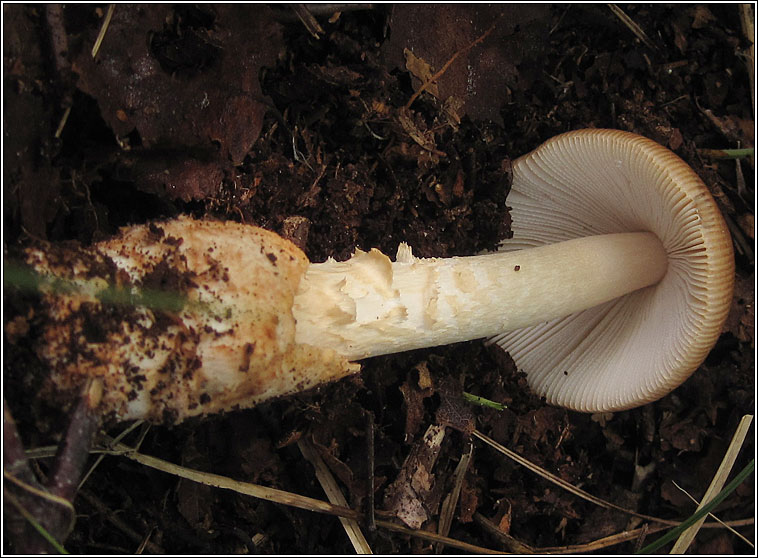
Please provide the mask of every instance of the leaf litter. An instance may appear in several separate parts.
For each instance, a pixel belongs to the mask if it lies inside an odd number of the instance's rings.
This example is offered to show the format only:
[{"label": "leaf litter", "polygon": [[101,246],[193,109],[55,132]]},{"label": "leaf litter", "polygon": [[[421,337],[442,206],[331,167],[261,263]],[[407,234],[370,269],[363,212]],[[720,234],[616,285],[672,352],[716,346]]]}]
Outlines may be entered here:
[{"label": "leaf litter", "polygon": [[[623,9],[656,43],[651,51],[603,5],[541,6],[390,6],[318,16],[318,38],[280,7],[117,5],[96,59],[90,53],[106,14],[95,5],[66,6],[60,19],[42,7],[16,5],[5,11],[6,129],[16,132],[7,137],[5,246],[12,248],[29,236],[53,240],[91,242],[125,224],[183,213],[251,222],[292,238],[315,261],[347,258],[356,246],[393,253],[404,240],[421,256],[465,255],[493,248],[510,232],[506,206],[510,161],[555,134],[581,126],[616,127],[646,135],[676,151],[705,179],[738,232],[752,239],[753,201],[738,192],[735,162],[700,158],[698,150],[753,146],[753,116],[744,57],[748,50],[735,6],[639,5]],[[650,406],[607,416],[588,416],[551,408],[529,393],[523,375],[500,349],[475,342],[370,360],[360,376],[260,408],[147,432],[140,451],[174,462],[322,499],[313,471],[295,446],[306,435],[343,488],[351,508],[364,511],[371,491],[381,511],[399,512],[399,521],[436,531],[442,501],[456,485],[455,471],[469,441],[472,425],[565,481],[627,509],[670,519],[683,518],[694,508],[671,481],[698,498],[705,492],[739,418],[754,407],[754,265],[750,253],[737,251],[737,293],[726,331],[701,370],[673,394]],[[353,549],[336,519],[239,495],[195,488],[186,481],[107,457],[85,484],[89,498],[74,500],[79,518],[65,548],[75,552],[132,551],[146,541],[170,552],[343,553]],[[641,520],[579,500],[475,443],[448,536],[495,549],[504,543],[483,526],[489,521],[530,549],[579,544],[645,525]],[[12,298],[6,306],[5,394],[28,448],[59,442],[61,413],[35,398],[34,364],[27,342],[34,322]],[[368,534],[374,552],[427,552],[432,543],[379,530]],[[710,528],[699,532],[691,551],[745,553],[746,545],[732,536]],[[718,510],[722,520],[752,516],[754,488],[749,482]],[[456,394],[466,391],[508,406],[503,411],[464,404]],[[367,470],[366,413],[376,423],[372,476]],[[458,52],[462,52],[428,91],[406,109],[407,101]],[[49,52],[52,35],[69,41],[65,55]],[[746,185],[755,181],[751,158],[740,166]],[[117,510],[126,531],[107,519],[104,509]],[[500,17],[487,39],[463,52]],[[55,133],[67,104],[72,108],[57,139]],[[755,450],[749,438],[740,460]],[[631,552],[634,540],[613,548]]]}]

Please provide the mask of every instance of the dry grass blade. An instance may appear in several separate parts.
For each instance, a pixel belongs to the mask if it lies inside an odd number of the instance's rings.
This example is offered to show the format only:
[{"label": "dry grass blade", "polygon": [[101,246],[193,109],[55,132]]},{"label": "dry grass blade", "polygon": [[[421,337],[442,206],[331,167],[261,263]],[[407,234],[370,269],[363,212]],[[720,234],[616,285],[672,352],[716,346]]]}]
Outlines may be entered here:
[{"label": "dry grass blade", "polygon": [[[707,514],[713,518],[716,522],[720,524],[726,529],[739,538],[743,540],[748,546],[754,547],[754,544],[748,539],[725,522],[718,518],[712,513]],[[676,488],[682,492],[692,501],[696,504],[700,505],[701,503],[688,492],[683,488],[676,483],[677,482],[672,481],[672,483]],[[702,528],[705,524],[701,525]]]},{"label": "dry grass blade", "polygon": [[[80,490],[97,467],[101,463],[105,456],[105,454],[100,454],[95,461],[82,477],[78,485],[78,489]],[[130,425],[113,439],[116,444],[121,441],[124,437],[135,429],[142,425],[145,421],[139,420]]]},{"label": "dry grass blade", "polygon": [[55,139],[60,139],[61,135],[69,117],[72,107],[68,106],[64,111],[55,133],[54,136]]},{"label": "dry grass blade", "polygon": [[276,489],[234,480],[220,475],[198,471],[177,465],[152,456],[142,454],[123,444],[114,444],[115,451],[120,454],[141,464],[173,475],[213,487],[226,489],[268,501],[283,504],[301,509],[357,519],[359,518],[359,514],[350,508],[335,505],[319,500]]},{"label": "dry grass blade", "polygon": [[[328,498],[331,503],[341,506],[348,507],[348,504],[337,483],[330,471],[313,446],[308,440],[300,439],[297,444],[303,456],[314,466],[317,478]],[[339,519],[343,526],[357,554],[373,554],[369,544],[363,534],[357,520],[341,517]]]},{"label": "dry grass blade", "polygon": [[98,53],[106,33],[113,15],[115,8],[115,4],[110,4],[108,7],[107,12],[97,38],[93,46],[91,53],[93,59],[97,56],[97,52]]},{"label": "dry grass blade", "polygon": [[[444,500],[440,515],[438,531],[441,534],[447,536],[451,527],[455,509],[456,509],[465,475],[469,465],[473,452],[473,444],[469,443],[468,449],[461,457],[454,473],[454,485],[451,491]],[[437,553],[441,552],[441,546],[438,546]]]},{"label": "dry grass blade", "polygon": [[503,544],[510,552],[518,554],[536,554],[537,552],[534,548],[520,541],[502,530],[491,521],[478,512],[474,514],[474,521],[478,524]]},{"label": "dry grass blade", "polygon": [[382,520],[377,520],[376,525],[382,528],[409,536],[423,539],[435,543],[443,544],[449,547],[475,554],[506,554],[505,552],[475,545],[447,537],[431,532],[420,530],[416,530]]},{"label": "dry grass blade", "polygon": [[678,525],[680,522],[646,515],[627,509],[592,495],[574,486],[555,475],[536,465],[509,449],[503,446],[477,430],[473,434],[478,438],[516,462],[549,481],[574,494],[579,497],[602,507],[619,511],[629,515],[637,517],[650,521],[667,525]]},{"label": "dry grass blade", "polygon": [[[581,554],[598,551],[619,544],[635,540],[642,536],[662,531],[669,527],[665,525],[652,526],[648,524],[636,529],[625,531],[580,544],[551,547],[533,547],[500,530],[493,522],[477,512],[474,516],[474,520],[512,552],[520,554]],[[722,524],[713,522],[704,524],[704,528],[717,528],[724,527],[728,528],[744,526],[755,524],[753,518],[726,522]]]},{"label": "dry grass blade", "polygon": [[[335,505],[330,503],[280,490],[235,480],[219,475],[197,471],[168,462],[161,459],[143,454],[123,444],[115,444],[113,453],[126,457],[148,467],[199,483],[218,488],[226,489],[257,498],[310,511],[358,520],[363,517],[360,513],[347,507]],[[376,520],[377,527],[437,543],[468,552],[479,554],[497,554],[501,552],[425,531],[409,529],[385,520]]]},{"label": "dry grass blade", "polygon": [[641,528],[621,532],[586,543],[581,544],[552,547],[533,547],[500,530],[494,523],[477,512],[474,516],[475,521],[501,542],[512,552],[520,554],[575,554],[593,552],[636,539],[642,534],[654,533],[668,528],[664,525],[652,527],[647,524]]},{"label": "dry grass blade", "polygon": [[[741,420],[726,452],[724,457],[701,502],[696,511],[698,511],[710,502],[714,497],[720,493],[725,484],[744,441],[753,418],[753,415],[744,415]],[[684,553],[694,539],[701,526],[705,520],[705,516],[683,532],[679,537],[673,546],[670,553],[675,554],[680,554]]]}]

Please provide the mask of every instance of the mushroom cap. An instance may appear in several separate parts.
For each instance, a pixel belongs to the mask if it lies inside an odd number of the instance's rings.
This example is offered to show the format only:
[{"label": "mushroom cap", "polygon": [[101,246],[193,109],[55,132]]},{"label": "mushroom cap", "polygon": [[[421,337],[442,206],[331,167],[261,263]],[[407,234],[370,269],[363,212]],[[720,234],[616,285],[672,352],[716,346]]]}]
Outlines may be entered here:
[{"label": "mushroom cap", "polygon": [[719,337],[731,303],[734,278],[734,259],[729,231],[707,187],[690,167],[675,154],[650,139],[618,130],[587,129],[560,134],[513,163],[513,185],[509,197],[514,236],[502,244],[500,250],[517,250],[592,235],[623,232],[655,232],[669,256],[667,273],[659,283],[570,316],[495,336],[492,340],[509,352],[520,369],[525,370],[530,386],[550,403],[585,412],[615,411],[630,408],[658,399],[680,385],[699,367]]}]

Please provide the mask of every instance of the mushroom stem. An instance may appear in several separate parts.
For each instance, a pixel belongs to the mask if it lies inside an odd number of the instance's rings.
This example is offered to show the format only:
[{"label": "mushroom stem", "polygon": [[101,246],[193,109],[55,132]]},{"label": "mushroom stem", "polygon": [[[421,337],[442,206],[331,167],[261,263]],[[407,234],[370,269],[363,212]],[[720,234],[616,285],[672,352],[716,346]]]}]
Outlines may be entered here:
[{"label": "mushroom stem", "polygon": [[487,337],[567,316],[659,282],[666,273],[668,257],[663,246],[654,233],[641,232],[591,236],[530,249],[465,257],[423,259],[413,257],[408,246],[401,243],[395,263],[377,250],[359,251],[348,261],[338,262],[333,260],[309,266],[296,294],[293,307],[297,342],[331,349],[351,360]]}]

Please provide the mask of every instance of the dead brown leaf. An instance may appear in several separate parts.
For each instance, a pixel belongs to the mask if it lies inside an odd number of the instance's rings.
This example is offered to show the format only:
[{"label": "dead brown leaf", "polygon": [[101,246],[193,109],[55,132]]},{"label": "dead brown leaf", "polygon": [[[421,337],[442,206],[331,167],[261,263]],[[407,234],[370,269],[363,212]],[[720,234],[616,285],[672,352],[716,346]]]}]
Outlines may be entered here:
[{"label": "dead brown leaf", "polygon": [[440,397],[441,403],[435,417],[438,424],[445,426],[449,426],[464,433],[469,435],[473,433],[476,427],[475,417],[470,405],[464,401],[461,387],[452,381],[448,380],[441,384],[438,390]]},{"label": "dead brown leaf", "polygon": [[413,529],[419,529],[435,510],[439,504],[440,493],[434,491],[435,477],[433,470],[445,436],[445,426],[432,425],[427,430],[423,437],[416,441],[405,460],[396,480],[387,488],[385,495],[385,508]]},{"label": "dead brown leaf", "polygon": [[475,119],[501,120],[498,108],[506,97],[508,84],[518,80],[518,65],[527,60],[533,66],[540,63],[540,53],[544,47],[549,25],[549,10],[545,5],[423,4],[395,4],[393,8],[390,25],[392,29],[390,40],[383,47],[384,55],[389,67],[406,68],[405,52],[410,51],[427,66],[438,69],[442,68],[455,53],[468,46],[496,22],[494,30],[482,43],[475,46],[455,60],[438,80],[436,98],[443,99],[453,96],[463,101],[464,105],[457,114],[466,114]]},{"label": "dead brown leaf", "polygon": [[[428,63],[414,54],[411,50],[404,48],[403,52],[406,62],[405,67],[414,77],[414,89],[418,89],[419,86],[431,80],[433,76],[434,71]],[[439,90],[436,83],[432,83],[426,87],[426,91],[438,98],[439,98]]]},{"label": "dead brown leaf", "polygon": [[[104,120],[122,141],[138,143],[130,147],[151,147],[167,144],[210,150],[217,141],[223,155],[235,163],[240,163],[260,133],[265,110],[258,75],[262,65],[274,63],[281,42],[278,25],[272,18],[267,6],[219,5],[196,8],[185,6],[124,4],[117,6],[96,59],[84,48],[74,60],[74,69],[79,75],[79,87],[97,100]],[[233,86],[226,82],[225,76],[236,76]],[[91,28],[92,40],[99,29]],[[136,131],[138,138],[125,139]]]}]

